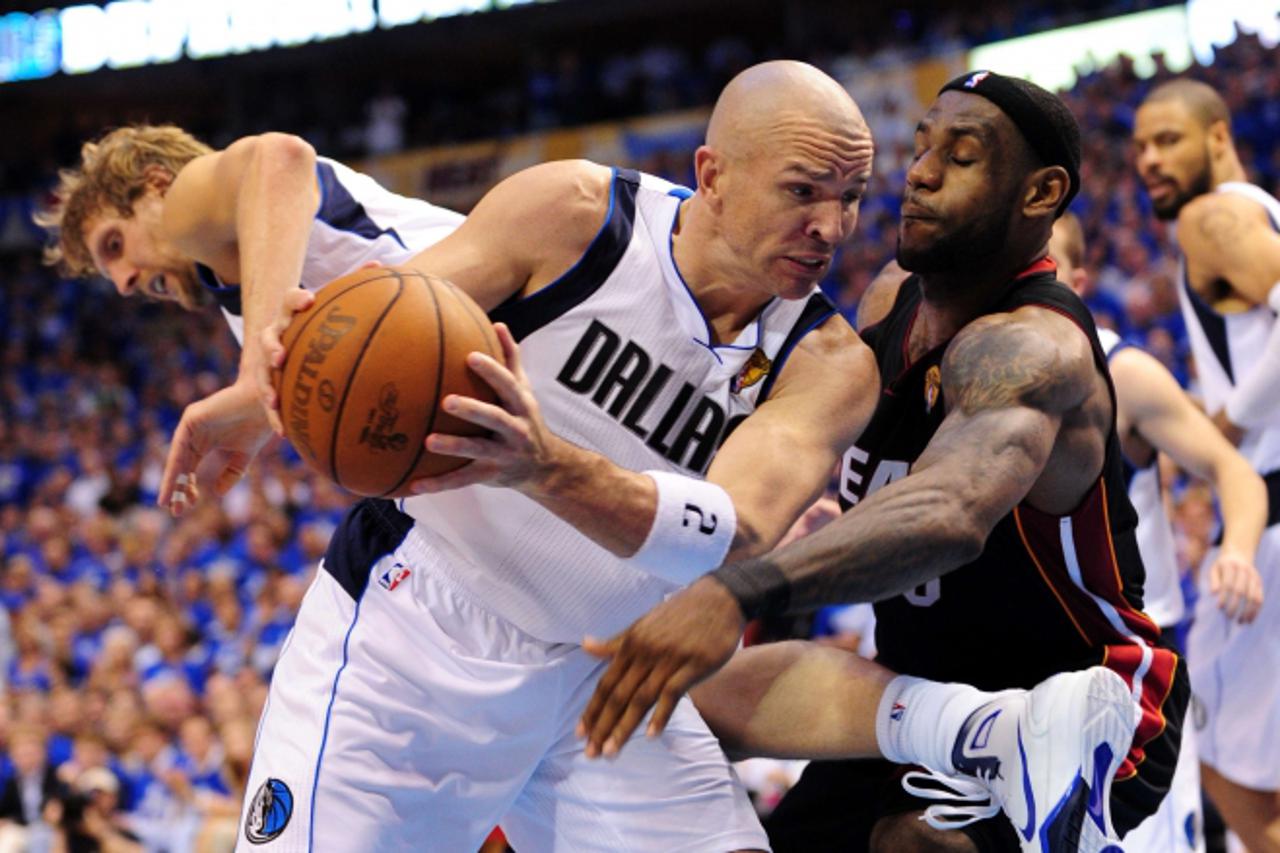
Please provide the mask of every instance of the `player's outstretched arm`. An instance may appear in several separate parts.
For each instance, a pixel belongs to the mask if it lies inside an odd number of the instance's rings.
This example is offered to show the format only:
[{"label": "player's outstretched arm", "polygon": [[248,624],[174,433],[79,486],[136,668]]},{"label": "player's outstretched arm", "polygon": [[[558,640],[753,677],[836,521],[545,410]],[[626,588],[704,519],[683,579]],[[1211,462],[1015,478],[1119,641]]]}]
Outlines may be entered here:
[{"label": "player's outstretched arm", "polygon": [[[1264,209],[1256,202],[1236,193],[1208,193],[1185,205],[1178,218],[1178,240],[1193,280],[1220,280],[1228,282],[1242,296],[1251,303],[1269,306],[1273,311],[1280,312],[1280,236],[1273,228]],[[1280,374],[1280,323],[1275,323],[1253,371],[1239,379],[1223,410],[1212,414],[1215,422],[1234,443],[1239,443],[1242,429],[1280,424],[1280,394],[1274,393]]]},{"label": "player's outstretched arm", "polygon": [[1242,622],[1251,622],[1261,606],[1263,593],[1261,580],[1253,561],[1267,519],[1267,492],[1263,480],[1182,390],[1170,373],[1152,356],[1140,350],[1125,347],[1113,355],[1110,367],[1125,420],[1154,448],[1165,453],[1187,471],[1210,482],[1219,498],[1224,524],[1222,545],[1211,571],[1211,589],[1225,613]]},{"label": "player's outstretched arm", "polygon": [[[725,566],[663,603],[598,650],[613,657],[583,715],[579,731],[587,740],[587,755],[616,752],[650,708],[656,706],[648,730],[651,735],[663,729],[680,696],[725,662],[745,618],[842,602],[873,601],[904,592],[975,559],[998,520],[1032,492],[1045,470],[1065,419],[1078,417],[1083,402],[1098,391],[1100,381],[1087,340],[1069,320],[1039,309],[1023,309],[1016,314],[985,317],[970,324],[952,341],[943,365],[943,387],[950,411],[910,475],[882,489],[817,533],[762,558]],[[1058,489],[1077,490],[1078,495],[1044,494],[1048,501],[1075,502],[1102,466],[1105,430],[1094,424],[1070,439],[1082,442],[1068,472],[1053,478]]]},{"label": "player's outstretched arm", "polygon": [[[272,436],[272,429],[259,396],[250,381],[239,381],[187,406],[171,439],[157,500],[158,505],[169,509],[174,516],[180,516],[198,501],[200,494],[196,476],[202,461],[216,453],[219,465],[213,471],[212,493],[221,497],[242,477],[257,454]],[[309,291],[295,288],[286,294],[283,303],[285,312],[300,310],[311,303],[314,297]]]},{"label": "player's outstretched arm", "polygon": [[264,333],[281,312],[283,296],[299,283],[311,226],[320,198],[315,168],[316,152],[305,140],[288,134],[269,133],[240,139],[224,150],[193,160],[177,177],[165,198],[164,219],[166,233],[180,249],[218,272],[238,274],[245,327],[239,379],[251,383],[266,405],[269,418],[276,419],[270,367],[283,357],[283,348]]}]

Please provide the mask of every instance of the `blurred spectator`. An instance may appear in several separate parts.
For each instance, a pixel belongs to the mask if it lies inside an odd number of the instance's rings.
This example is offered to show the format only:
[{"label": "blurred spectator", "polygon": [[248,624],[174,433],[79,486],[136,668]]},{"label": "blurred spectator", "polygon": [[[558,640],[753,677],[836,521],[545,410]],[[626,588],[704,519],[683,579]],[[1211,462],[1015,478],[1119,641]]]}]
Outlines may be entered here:
[{"label": "blurred spectator", "polygon": [[74,781],[70,789],[61,798],[50,801],[45,810],[46,820],[58,827],[50,850],[54,853],[89,853],[95,851],[110,853],[143,853],[144,848],[138,841],[138,836],[128,829],[118,809],[120,788],[119,780],[113,772],[103,767],[93,767],[82,772]]},{"label": "blurred spectator", "polygon": [[12,773],[0,788],[0,850],[9,851],[36,849],[48,844],[49,828],[45,825],[43,816],[46,805],[61,795],[62,788],[54,768],[47,758],[45,737],[38,727],[27,725],[13,728],[8,740],[9,757],[12,763]]}]

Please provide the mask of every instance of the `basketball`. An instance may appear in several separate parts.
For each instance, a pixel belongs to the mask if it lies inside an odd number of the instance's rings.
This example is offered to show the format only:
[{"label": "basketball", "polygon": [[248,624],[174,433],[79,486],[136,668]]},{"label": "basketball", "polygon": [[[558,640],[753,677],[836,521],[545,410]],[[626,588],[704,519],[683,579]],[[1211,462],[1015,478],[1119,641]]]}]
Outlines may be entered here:
[{"label": "basketball", "polygon": [[324,286],[311,307],[296,315],[282,337],[287,357],[274,377],[285,435],[307,463],[349,491],[366,496],[397,497],[409,494],[408,485],[418,478],[442,474],[464,465],[468,459],[426,452],[423,441],[430,432],[475,436],[484,430],[447,414],[439,409],[440,400],[453,393],[493,402],[494,391],[468,368],[464,360],[471,351],[483,351],[502,361],[500,345],[485,312],[463,292],[445,280],[406,269],[380,267],[360,270]]}]

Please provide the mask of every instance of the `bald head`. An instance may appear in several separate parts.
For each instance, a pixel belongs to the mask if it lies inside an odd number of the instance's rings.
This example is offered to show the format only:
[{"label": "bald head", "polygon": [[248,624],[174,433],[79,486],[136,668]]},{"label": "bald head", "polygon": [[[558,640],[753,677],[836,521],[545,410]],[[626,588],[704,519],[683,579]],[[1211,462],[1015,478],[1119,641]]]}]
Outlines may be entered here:
[{"label": "bald head", "polygon": [[1224,122],[1230,128],[1230,112],[1223,98],[1210,86],[1202,82],[1189,79],[1175,79],[1159,85],[1152,90],[1143,101],[1143,106],[1150,104],[1175,102],[1183,105],[1202,128],[1207,128],[1218,122]]},{"label": "bald head", "polygon": [[750,159],[759,152],[776,149],[777,145],[804,125],[830,136],[831,154],[854,168],[870,167],[870,134],[860,110],[848,92],[835,80],[812,65],[792,60],[778,60],[758,64],[741,72],[728,83],[717,101],[708,126],[707,144],[730,159]]}]

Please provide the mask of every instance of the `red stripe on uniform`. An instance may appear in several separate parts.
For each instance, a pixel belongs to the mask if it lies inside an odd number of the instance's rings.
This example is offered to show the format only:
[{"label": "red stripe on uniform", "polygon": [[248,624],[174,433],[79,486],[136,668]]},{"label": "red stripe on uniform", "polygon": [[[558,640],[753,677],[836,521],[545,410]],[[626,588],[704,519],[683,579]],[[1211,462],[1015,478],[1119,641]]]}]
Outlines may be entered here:
[{"label": "red stripe on uniform", "polygon": [[[1172,687],[1178,660],[1176,653],[1162,648],[1155,648],[1151,666],[1143,677],[1140,699],[1141,715],[1135,731],[1133,743],[1116,776],[1119,781],[1132,777],[1146,758],[1145,746],[1163,734],[1168,722],[1163,709]],[[1107,646],[1102,664],[1120,675],[1131,688],[1142,657],[1141,649],[1133,644]]]},{"label": "red stripe on uniform", "polygon": [[[1101,478],[1071,516],[1071,539],[1083,589],[1073,580],[1063,549],[1061,518],[1025,505],[1015,509],[1015,519],[1021,537],[1041,575],[1084,639],[1092,646],[1104,646],[1101,664],[1118,673],[1132,690],[1148,650],[1151,656],[1149,668],[1141,674],[1139,701],[1141,715],[1130,751],[1115,778],[1124,779],[1134,775],[1146,757],[1145,746],[1164,732],[1167,722],[1162,708],[1171,691],[1178,661],[1177,654],[1154,645],[1160,630],[1148,616],[1132,606],[1123,593],[1123,583],[1110,526],[1105,484]],[[1122,633],[1106,614],[1096,598],[1111,606],[1127,631]]]}]

